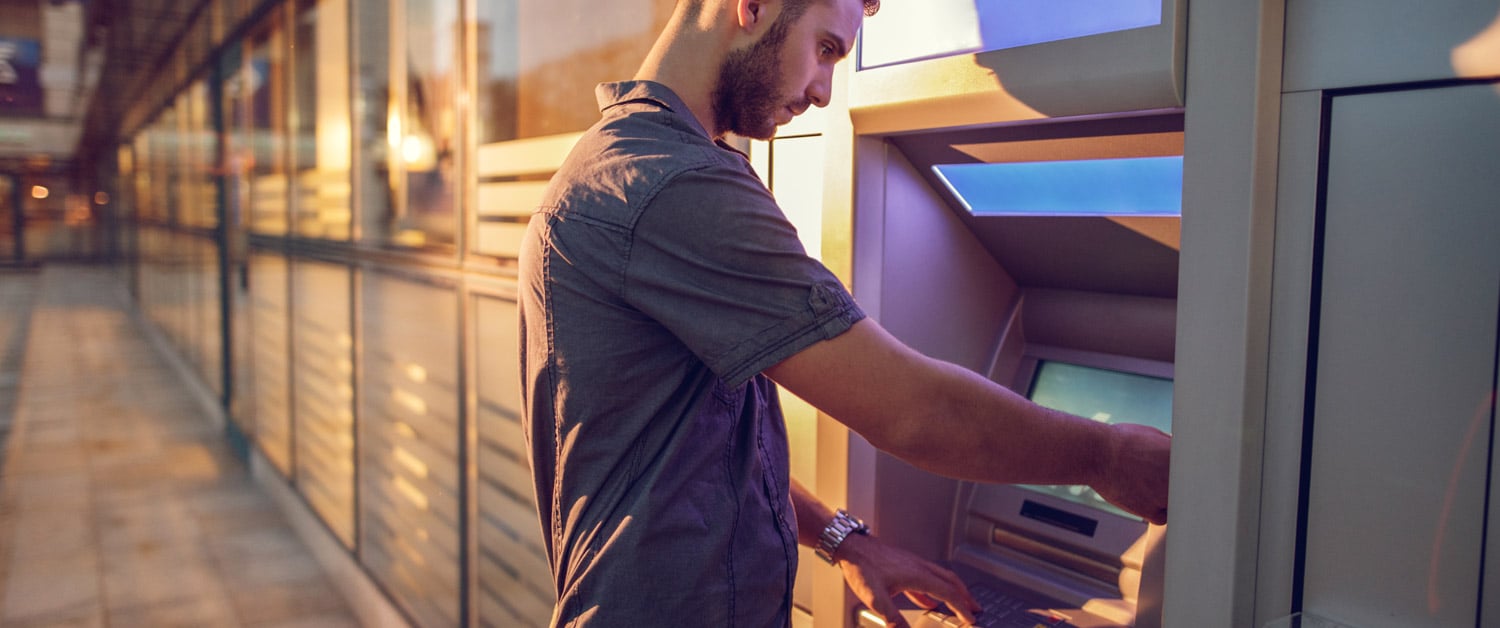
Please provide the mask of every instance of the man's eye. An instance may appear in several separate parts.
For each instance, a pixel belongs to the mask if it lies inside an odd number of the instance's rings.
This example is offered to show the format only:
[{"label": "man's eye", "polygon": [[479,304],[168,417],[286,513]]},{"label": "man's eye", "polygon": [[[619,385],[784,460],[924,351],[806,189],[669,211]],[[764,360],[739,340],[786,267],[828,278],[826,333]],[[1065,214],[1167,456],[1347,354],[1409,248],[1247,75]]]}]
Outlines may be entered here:
[{"label": "man's eye", "polygon": [[833,46],[826,44],[820,45],[820,54],[824,56],[832,55],[834,51]]}]

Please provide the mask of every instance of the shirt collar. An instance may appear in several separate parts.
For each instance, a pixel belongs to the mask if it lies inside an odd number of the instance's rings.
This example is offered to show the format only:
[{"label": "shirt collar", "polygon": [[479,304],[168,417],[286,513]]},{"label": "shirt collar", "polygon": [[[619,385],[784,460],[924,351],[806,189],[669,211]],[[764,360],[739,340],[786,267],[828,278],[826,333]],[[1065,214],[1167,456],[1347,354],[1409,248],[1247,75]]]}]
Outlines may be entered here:
[{"label": "shirt collar", "polygon": [[644,101],[653,103],[677,114],[685,120],[705,137],[712,137],[677,94],[665,85],[651,81],[633,80],[598,84],[596,88],[596,97],[601,113],[616,106],[632,102]]}]

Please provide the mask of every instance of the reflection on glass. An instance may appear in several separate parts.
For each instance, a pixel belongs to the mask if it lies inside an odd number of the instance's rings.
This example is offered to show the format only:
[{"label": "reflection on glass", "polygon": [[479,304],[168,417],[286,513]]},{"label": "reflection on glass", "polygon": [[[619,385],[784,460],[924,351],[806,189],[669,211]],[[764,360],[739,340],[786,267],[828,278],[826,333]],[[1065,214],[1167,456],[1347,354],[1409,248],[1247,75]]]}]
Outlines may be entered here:
[{"label": "reflection on glass", "polygon": [[286,54],[280,8],[275,8],[257,27],[248,40],[245,61],[236,80],[245,92],[248,112],[242,145],[251,148],[248,219],[252,232],[270,235],[283,235],[287,233],[287,168],[285,152],[286,140]]},{"label": "reflection on glass", "polygon": [[500,0],[478,3],[476,33],[478,52],[476,63],[477,83],[476,103],[476,133],[479,145],[518,138],[516,110],[519,68],[519,58],[516,39],[518,0]]},{"label": "reflection on glass", "polygon": [[355,203],[359,210],[360,240],[379,243],[387,240],[394,205],[392,159],[389,147],[387,125],[391,123],[391,57],[390,2],[358,3],[351,6],[353,29],[353,124],[356,147],[353,156]]},{"label": "reflection on glass", "polygon": [[20,251],[15,244],[20,240],[16,229],[21,225],[15,218],[19,209],[14,202],[15,179],[10,176],[0,176],[0,260],[7,260],[20,261]]},{"label": "reflection on glass", "polygon": [[187,235],[188,245],[194,248],[195,267],[191,280],[193,284],[194,347],[200,373],[211,390],[216,394],[223,394],[223,376],[221,320],[223,314],[220,308],[221,287],[219,281],[218,248],[211,235]]},{"label": "reflection on glass", "polygon": [[177,215],[178,183],[181,172],[178,162],[179,148],[179,140],[176,125],[176,107],[168,106],[151,126],[156,139],[151,144],[153,151],[152,165],[156,175],[152,178],[152,196],[156,203],[152,216],[163,221],[170,221]]},{"label": "reflection on glass", "polygon": [[392,238],[400,245],[453,244],[456,227],[455,199],[457,176],[456,152],[458,148],[457,117],[455,107],[460,81],[457,44],[460,40],[459,4],[451,0],[405,0],[402,23],[405,27],[406,68],[404,110],[397,149],[407,178],[405,189],[405,220],[398,221]]},{"label": "reflection on glass", "polygon": [[603,3],[586,0],[500,0],[478,4],[478,97],[476,102],[479,144],[583,131],[600,118],[593,88],[600,82],[624,80],[632,77],[673,10],[675,0],[648,0],[631,3]]},{"label": "reflection on glass", "polygon": [[524,228],[547,182],[580,133],[600,118],[594,90],[598,83],[631,78],[673,10],[674,0],[645,0],[644,4],[597,3],[584,0],[502,0],[477,4],[477,38],[475,124],[480,150],[474,167],[479,179],[469,251],[502,258],[516,258]]},{"label": "reflection on glass", "polygon": [[177,352],[214,393],[222,392],[222,376],[218,274],[216,246],[210,237],[149,225],[141,228],[140,282],[139,298],[143,313],[163,334]]},{"label": "reflection on glass", "polygon": [[495,626],[545,626],[555,605],[551,574],[538,521],[520,413],[521,398],[519,365],[515,357],[519,350],[517,304],[513,301],[481,296],[474,301],[477,405],[475,425],[478,434],[477,461],[479,479],[476,487],[478,543],[478,613],[481,624]]},{"label": "reflection on glass", "polygon": [[184,139],[180,150],[184,158],[185,172],[181,184],[181,212],[178,217],[179,224],[204,228],[213,228],[217,222],[217,200],[214,167],[217,137],[210,128],[208,90],[207,82],[197,81],[178,97],[180,115],[179,132]]},{"label": "reflection on glass", "polygon": [[292,48],[292,66],[294,106],[292,117],[293,158],[296,180],[293,208],[296,234],[308,237],[348,240],[351,228],[350,189],[350,122],[347,0],[298,0]]},{"label": "reflection on glass", "polygon": [[154,198],[152,182],[155,158],[152,150],[154,131],[148,128],[137,135],[134,144],[135,153],[139,158],[139,163],[134,180],[137,215],[141,220],[148,220],[163,217],[157,215],[156,210],[158,206]]},{"label": "reflection on glass", "polygon": [[288,265],[285,259],[273,254],[256,253],[251,255],[249,277],[254,356],[254,439],[264,456],[284,475],[290,475],[291,445],[289,364],[288,293]]},{"label": "reflection on glass", "polygon": [[229,415],[243,435],[254,437],[254,386],[255,348],[252,324],[254,311],[249,290],[250,267],[244,250],[231,246],[231,269],[229,309],[225,314],[231,317],[231,372],[234,378]]},{"label": "reflection on glass", "polygon": [[458,300],[455,289],[373,272],[362,274],[362,376],[359,394],[359,520],[361,561],[421,626],[460,626],[461,490],[459,419]]},{"label": "reflection on glass", "polygon": [[456,101],[462,84],[459,41],[462,33],[458,0],[394,0],[389,3],[357,5],[357,81],[360,146],[370,153],[359,165],[363,239],[406,248],[454,245],[457,228],[458,159],[461,133]]},{"label": "reflection on glass", "polygon": [[354,547],[354,470],[353,373],[351,367],[351,299],[350,272],[346,267],[314,262],[298,262],[293,265],[294,350],[293,381],[296,481],[298,487],[315,511],[347,547]]}]

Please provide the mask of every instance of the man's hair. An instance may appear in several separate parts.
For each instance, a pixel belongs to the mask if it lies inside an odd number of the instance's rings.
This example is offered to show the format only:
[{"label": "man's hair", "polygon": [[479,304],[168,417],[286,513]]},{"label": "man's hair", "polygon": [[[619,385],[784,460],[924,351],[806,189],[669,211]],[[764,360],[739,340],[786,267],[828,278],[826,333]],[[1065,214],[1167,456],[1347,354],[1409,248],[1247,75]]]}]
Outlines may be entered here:
[{"label": "man's hair", "polygon": [[[810,3],[814,1],[829,1],[827,0],[786,0],[787,11],[791,14],[788,16],[792,19],[800,17]],[[880,7],[880,0],[863,0],[863,9],[866,17],[875,15]],[[683,0],[689,9],[689,15],[696,16],[698,11],[702,8],[703,0]]]},{"label": "man's hair", "polygon": [[[785,3],[789,17],[793,20],[801,16],[811,2],[820,1],[830,1],[828,0],[786,0]],[[880,7],[880,0],[863,0],[864,13],[867,18],[876,14]]]}]

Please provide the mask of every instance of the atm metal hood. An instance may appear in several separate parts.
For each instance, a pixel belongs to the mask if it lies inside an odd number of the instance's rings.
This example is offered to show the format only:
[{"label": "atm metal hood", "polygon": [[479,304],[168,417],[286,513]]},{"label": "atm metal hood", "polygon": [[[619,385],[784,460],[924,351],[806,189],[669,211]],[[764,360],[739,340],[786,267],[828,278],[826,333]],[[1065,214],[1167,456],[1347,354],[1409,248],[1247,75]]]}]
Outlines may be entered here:
[{"label": "atm metal hood", "polygon": [[1131,216],[1085,215],[1071,216],[973,215],[935,172],[933,166],[941,164],[1031,162],[1182,155],[1182,112],[1173,110],[1103,118],[1062,120],[892,136],[888,140],[909,160],[1002,267],[1023,287],[1109,293],[1176,299],[1181,216]]}]

